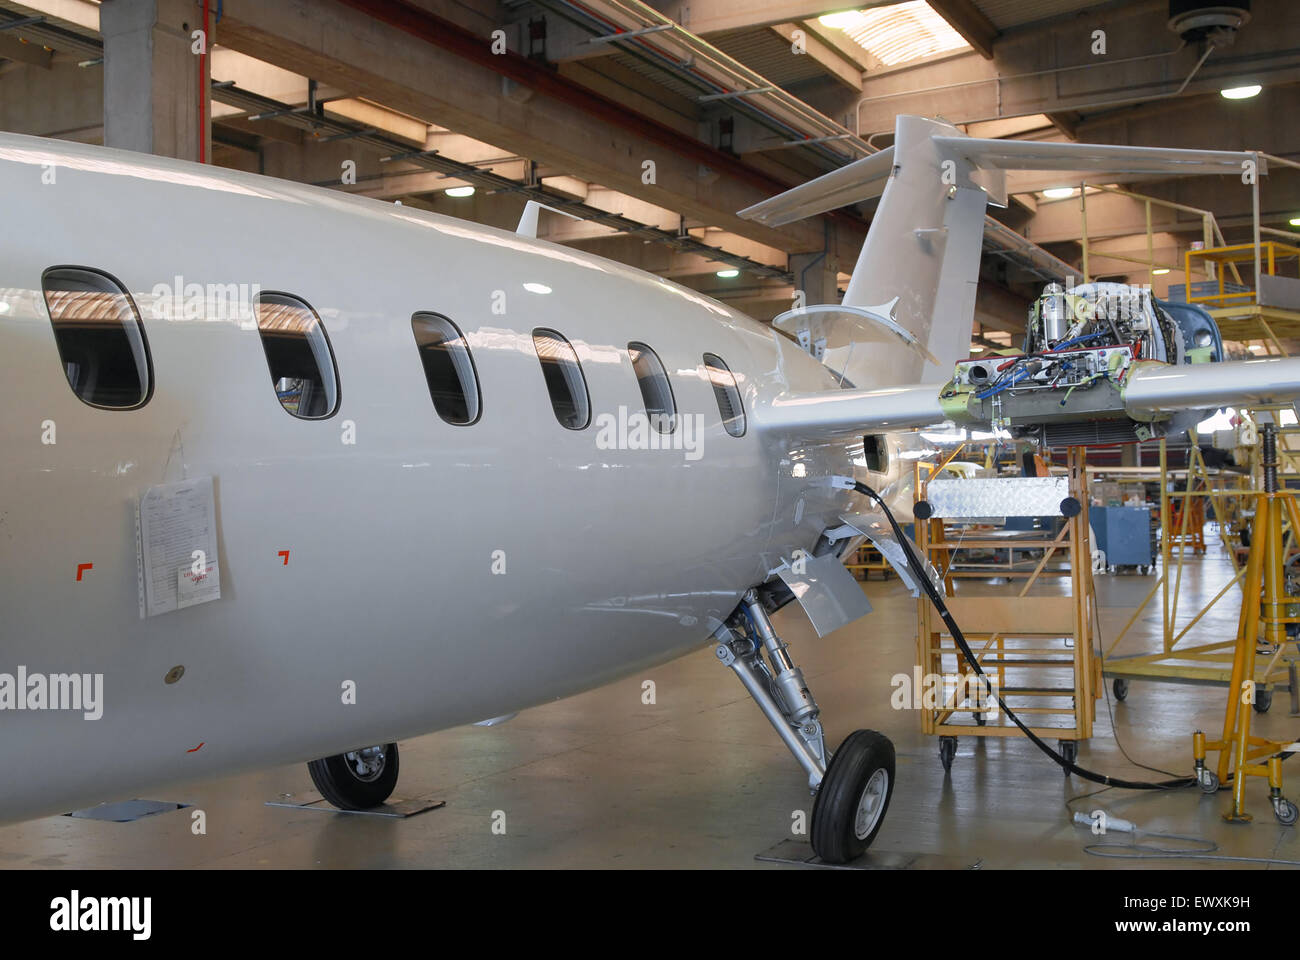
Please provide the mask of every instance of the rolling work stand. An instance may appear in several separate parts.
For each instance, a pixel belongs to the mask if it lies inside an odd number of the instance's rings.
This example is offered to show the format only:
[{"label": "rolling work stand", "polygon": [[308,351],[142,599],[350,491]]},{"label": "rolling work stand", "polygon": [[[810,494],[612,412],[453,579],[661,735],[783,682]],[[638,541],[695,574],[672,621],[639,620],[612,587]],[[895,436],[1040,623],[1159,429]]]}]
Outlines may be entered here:
[{"label": "rolling work stand", "polygon": [[[1276,819],[1287,826],[1300,819],[1298,807],[1282,796],[1281,753],[1300,750],[1300,745],[1251,735],[1252,705],[1256,704],[1256,658],[1261,644],[1267,646],[1275,661],[1289,642],[1288,625],[1300,623],[1300,616],[1291,615],[1291,606],[1300,602],[1300,598],[1288,595],[1285,566],[1287,558],[1283,528],[1286,520],[1294,537],[1300,529],[1300,513],[1295,494],[1278,486],[1278,459],[1275,414],[1264,411],[1259,416],[1261,464],[1264,488],[1258,493],[1243,587],[1243,598],[1226,705],[1222,739],[1209,741],[1201,730],[1193,734],[1193,751],[1198,780],[1206,793],[1216,792],[1232,771],[1232,803],[1223,818],[1230,822],[1249,822],[1252,818],[1245,810],[1245,780],[1251,776],[1268,778],[1270,800]],[[1219,753],[1216,772],[1206,768],[1206,756],[1211,750]],[[1293,661],[1291,687],[1296,690]]]},{"label": "rolling work stand", "polygon": [[[974,655],[1000,694],[1040,738],[1059,740],[1064,757],[1076,760],[1078,741],[1091,736],[1100,684],[1100,662],[1093,656],[1093,589],[1084,449],[1070,448],[1067,476],[918,481],[917,541],[922,552],[943,576],[948,606],[965,633]],[[918,680],[937,691],[919,705],[923,733],[939,736],[939,757],[946,771],[951,767],[959,736],[1023,736],[976,684],[974,672],[931,605],[922,598],[918,607]],[[956,560],[960,551],[1006,549],[1007,540],[949,528],[955,522],[1029,516],[1066,518],[1059,532],[1035,531],[1015,541],[1017,549],[1043,552],[1041,557],[997,567],[996,576],[1007,579],[1009,588],[976,583],[956,592],[955,581],[988,580],[993,571],[965,568]],[[1069,589],[1063,594],[1048,578],[1067,579]]]}]

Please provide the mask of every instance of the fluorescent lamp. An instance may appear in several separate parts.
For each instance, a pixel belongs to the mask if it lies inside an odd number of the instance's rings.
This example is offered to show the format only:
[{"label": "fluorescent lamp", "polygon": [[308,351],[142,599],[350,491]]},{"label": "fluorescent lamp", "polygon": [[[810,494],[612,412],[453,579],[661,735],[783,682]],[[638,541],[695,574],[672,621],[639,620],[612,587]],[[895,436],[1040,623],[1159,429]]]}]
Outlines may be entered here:
[{"label": "fluorescent lamp", "polygon": [[715,273],[717,277],[727,279],[738,277],[740,273],[739,269],[733,268],[729,268],[727,269],[719,270]]},{"label": "fluorescent lamp", "polygon": [[1073,195],[1074,191],[1074,187],[1053,187],[1042,191],[1044,197],[1048,199],[1062,199],[1067,198]]},{"label": "fluorescent lamp", "polygon": [[445,194],[450,197],[457,198],[466,198],[474,195],[475,191],[475,187],[471,185],[451,187],[445,190]]},{"label": "fluorescent lamp", "polygon": [[1227,99],[1234,100],[1240,100],[1252,98],[1260,93],[1262,88],[1261,85],[1255,84],[1238,87],[1228,88],[1221,90],[1221,96]]},{"label": "fluorescent lamp", "polygon": [[1289,220],[1289,225],[1294,226],[1300,227],[1300,217],[1294,217]]},{"label": "fluorescent lamp", "polygon": [[1170,273],[1170,268],[1156,268],[1152,270],[1152,275],[1164,275]]}]

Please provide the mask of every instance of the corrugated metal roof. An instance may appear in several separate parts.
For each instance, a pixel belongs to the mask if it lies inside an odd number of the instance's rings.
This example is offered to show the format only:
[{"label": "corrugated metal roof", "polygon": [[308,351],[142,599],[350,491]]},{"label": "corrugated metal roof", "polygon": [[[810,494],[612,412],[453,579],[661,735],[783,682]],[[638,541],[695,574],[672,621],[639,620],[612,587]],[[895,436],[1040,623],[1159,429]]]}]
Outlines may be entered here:
[{"label": "corrugated metal roof", "polygon": [[1084,10],[1098,5],[1098,0],[973,0],[973,5],[1001,31],[1047,19]]}]

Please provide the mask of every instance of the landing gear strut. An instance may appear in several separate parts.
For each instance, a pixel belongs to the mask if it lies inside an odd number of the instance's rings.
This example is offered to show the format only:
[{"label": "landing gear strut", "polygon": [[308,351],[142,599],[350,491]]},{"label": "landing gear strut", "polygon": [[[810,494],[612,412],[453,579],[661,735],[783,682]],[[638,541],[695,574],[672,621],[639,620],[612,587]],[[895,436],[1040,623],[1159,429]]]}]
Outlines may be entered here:
[{"label": "landing gear strut", "polygon": [[334,806],[343,810],[360,810],[378,806],[390,796],[397,783],[399,768],[397,743],[369,747],[309,762],[308,770],[314,784],[323,797]]},{"label": "landing gear strut", "polygon": [[895,756],[892,742],[876,731],[858,730],[848,736],[832,756],[826,751],[819,709],[798,667],[792,662],[786,645],[776,633],[756,591],[747,591],[737,615],[714,636],[719,642],[715,653],[720,662],[731,668],[808,775],[809,787],[816,795],[809,834],[814,852],[825,862],[842,863],[862,855],[882,825],[891,797],[895,778]]}]

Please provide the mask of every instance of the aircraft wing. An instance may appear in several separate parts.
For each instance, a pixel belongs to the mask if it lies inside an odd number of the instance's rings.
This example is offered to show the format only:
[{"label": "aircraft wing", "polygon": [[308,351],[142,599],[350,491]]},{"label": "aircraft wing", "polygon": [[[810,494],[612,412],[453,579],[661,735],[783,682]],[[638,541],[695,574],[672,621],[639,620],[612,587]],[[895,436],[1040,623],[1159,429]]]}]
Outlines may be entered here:
[{"label": "aircraft wing", "polygon": [[[1219,407],[1294,403],[1300,400],[1300,358],[1264,357],[1243,361],[1174,365],[1158,362],[1137,363],[1123,385],[1123,413],[1142,422],[1189,410],[1212,410]],[[881,430],[898,430],[935,424],[950,418],[939,397],[946,384],[932,383],[875,388],[782,393],[757,413],[760,428],[807,442],[824,442]]]}]

